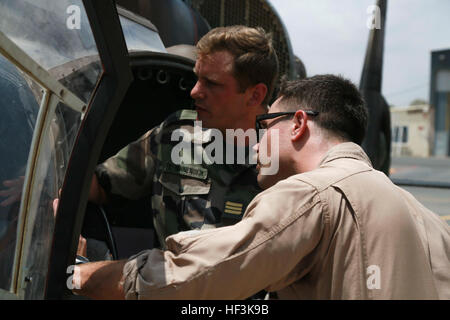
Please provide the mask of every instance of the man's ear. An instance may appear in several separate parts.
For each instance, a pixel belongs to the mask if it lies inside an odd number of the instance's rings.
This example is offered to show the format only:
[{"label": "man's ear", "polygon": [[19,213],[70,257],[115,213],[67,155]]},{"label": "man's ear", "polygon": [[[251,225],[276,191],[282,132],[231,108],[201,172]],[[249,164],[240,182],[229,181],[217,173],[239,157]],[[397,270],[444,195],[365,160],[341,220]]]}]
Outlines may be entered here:
[{"label": "man's ear", "polygon": [[293,123],[291,129],[291,141],[298,141],[303,135],[307,127],[307,114],[302,110],[298,110],[295,114],[293,118]]},{"label": "man's ear", "polygon": [[266,85],[262,83],[259,83],[249,88],[249,98],[247,104],[249,106],[257,106],[261,105],[265,98],[267,94],[268,90]]}]

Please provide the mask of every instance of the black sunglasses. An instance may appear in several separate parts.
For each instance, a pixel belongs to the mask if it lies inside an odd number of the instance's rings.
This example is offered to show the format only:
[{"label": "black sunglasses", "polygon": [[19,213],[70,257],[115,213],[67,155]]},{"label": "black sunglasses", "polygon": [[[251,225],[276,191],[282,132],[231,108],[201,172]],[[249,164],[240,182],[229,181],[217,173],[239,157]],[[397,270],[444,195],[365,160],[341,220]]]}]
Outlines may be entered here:
[{"label": "black sunglasses", "polygon": [[[275,113],[272,113],[264,114],[256,116],[256,120],[255,127],[258,135],[260,129],[266,129],[261,125],[260,121],[276,118],[281,116],[292,115],[293,115],[297,112],[279,112]],[[305,109],[305,113],[310,116],[316,116],[320,113],[318,111],[306,110]]]}]

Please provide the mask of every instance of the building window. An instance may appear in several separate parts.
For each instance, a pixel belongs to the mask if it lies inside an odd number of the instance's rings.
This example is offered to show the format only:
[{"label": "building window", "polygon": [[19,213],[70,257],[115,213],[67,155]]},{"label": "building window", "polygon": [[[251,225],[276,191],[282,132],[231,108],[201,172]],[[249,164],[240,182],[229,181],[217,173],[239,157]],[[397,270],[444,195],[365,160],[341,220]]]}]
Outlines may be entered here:
[{"label": "building window", "polygon": [[393,142],[397,142],[398,141],[399,131],[399,127],[397,126],[395,126],[391,129],[393,130],[392,135],[392,140]]},{"label": "building window", "polygon": [[407,143],[408,141],[408,128],[407,126],[403,126],[402,129],[402,141],[403,143]]},{"label": "building window", "polygon": [[408,141],[408,127],[406,126],[395,126],[391,129],[393,130],[392,135],[392,141],[398,143],[407,143]]}]

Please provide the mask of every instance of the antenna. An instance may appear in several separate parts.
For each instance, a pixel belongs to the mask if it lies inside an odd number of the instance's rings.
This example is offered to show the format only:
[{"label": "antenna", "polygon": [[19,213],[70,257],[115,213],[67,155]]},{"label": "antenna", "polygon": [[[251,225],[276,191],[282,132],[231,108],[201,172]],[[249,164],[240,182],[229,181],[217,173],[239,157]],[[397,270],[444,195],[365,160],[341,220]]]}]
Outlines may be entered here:
[{"label": "antenna", "polygon": [[366,136],[362,145],[372,162],[374,168],[382,171],[387,175],[389,174],[391,141],[390,114],[388,105],[381,93],[382,83],[383,60],[384,44],[386,22],[387,0],[377,0],[377,4],[368,8],[368,13],[373,13],[373,21],[367,26],[371,28],[369,36],[366,53],[360,84],[360,90],[367,107],[369,116]]}]

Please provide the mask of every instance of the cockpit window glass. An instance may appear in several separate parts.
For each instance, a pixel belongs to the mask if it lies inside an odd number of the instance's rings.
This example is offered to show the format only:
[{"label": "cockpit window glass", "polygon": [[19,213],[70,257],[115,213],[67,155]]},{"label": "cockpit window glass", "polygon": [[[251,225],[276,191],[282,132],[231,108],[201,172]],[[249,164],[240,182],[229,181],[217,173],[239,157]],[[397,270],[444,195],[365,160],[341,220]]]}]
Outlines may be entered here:
[{"label": "cockpit window glass", "polygon": [[128,51],[142,51],[163,52],[167,52],[158,33],[135,22],[125,17],[120,16],[120,20],[124,35]]},{"label": "cockpit window glass", "polygon": [[26,276],[33,279],[25,288],[25,299],[43,299],[45,283],[48,268],[50,249],[52,244],[56,209],[54,200],[58,198],[58,192],[62,187],[70,155],[76,139],[81,120],[81,114],[59,101],[51,115],[49,126],[43,133],[41,149],[37,161],[38,166],[35,171],[27,219],[29,221],[33,221],[30,241],[24,243],[26,262],[24,268],[27,272]]},{"label": "cockpit window glass", "polygon": [[44,298],[36,295],[43,294],[48,266],[50,250],[52,243],[55,216],[54,199],[58,199],[58,190],[62,188],[67,166],[82,120],[82,114],[64,104],[53,95],[49,96],[48,109],[42,128],[38,154],[35,160],[36,166],[32,174],[29,201],[22,202],[24,183],[28,165],[34,162],[29,160],[33,136],[37,127],[37,119],[43,99],[42,88],[0,54],[0,110],[2,115],[0,119],[0,264],[0,289],[11,290],[13,268],[17,242],[19,214],[22,204],[27,206],[26,224],[30,230],[26,232],[32,236],[25,237],[21,252],[26,262],[23,269],[29,279],[34,279],[26,285],[25,298],[35,299]]},{"label": "cockpit window glass", "polygon": [[83,5],[81,0],[16,0],[12,1],[6,0],[0,0],[0,30],[28,55],[54,76],[82,100],[88,104],[102,71],[102,67],[99,58],[98,52],[91,28]]},{"label": "cockpit window glass", "polygon": [[17,232],[17,226],[22,190],[27,163],[41,98],[42,98],[42,88],[32,80],[19,71],[16,67],[0,54],[0,156],[0,284],[0,288],[8,290],[11,284]]}]

